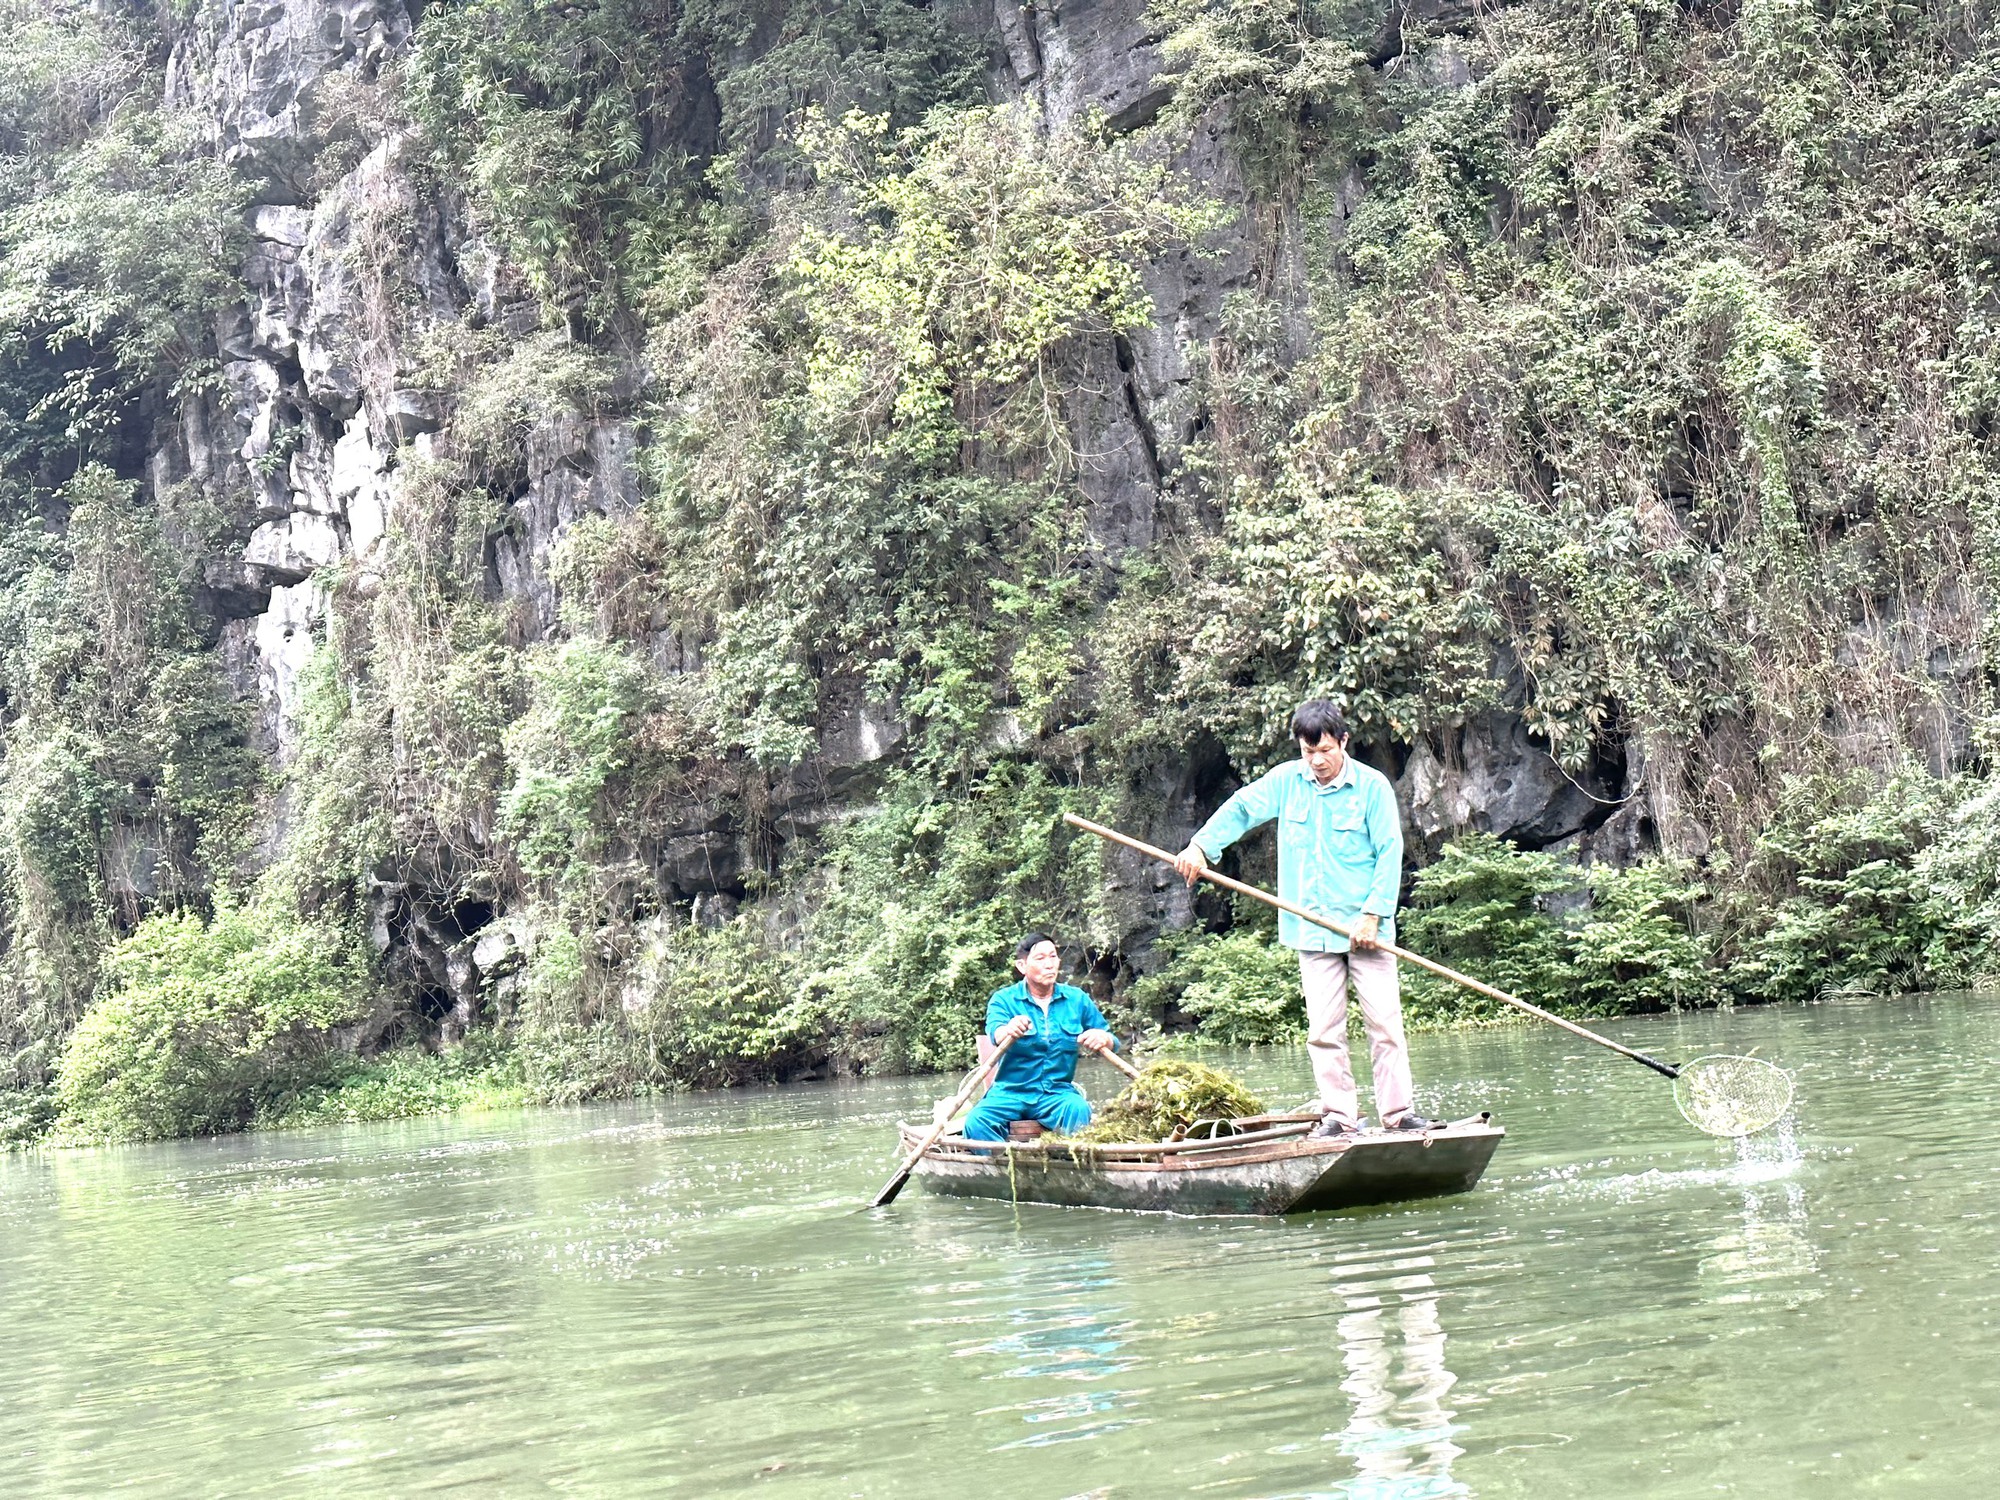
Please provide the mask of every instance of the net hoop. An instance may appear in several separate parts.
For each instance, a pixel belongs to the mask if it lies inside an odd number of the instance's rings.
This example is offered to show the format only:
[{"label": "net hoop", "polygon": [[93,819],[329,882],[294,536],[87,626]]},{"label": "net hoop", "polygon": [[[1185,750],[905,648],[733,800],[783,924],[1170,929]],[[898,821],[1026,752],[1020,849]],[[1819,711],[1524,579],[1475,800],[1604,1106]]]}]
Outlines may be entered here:
[{"label": "net hoop", "polygon": [[1790,1110],[1793,1099],[1792,1075],[1777,1065],[1753,1056],[1713,1054],[1699,1057],[1683,1065],[1674,1084],[1675,1101],[1686,1121],[1705,1133],[1723,1138],[1738,1138],[1757,1133],[1777,1123]]}]

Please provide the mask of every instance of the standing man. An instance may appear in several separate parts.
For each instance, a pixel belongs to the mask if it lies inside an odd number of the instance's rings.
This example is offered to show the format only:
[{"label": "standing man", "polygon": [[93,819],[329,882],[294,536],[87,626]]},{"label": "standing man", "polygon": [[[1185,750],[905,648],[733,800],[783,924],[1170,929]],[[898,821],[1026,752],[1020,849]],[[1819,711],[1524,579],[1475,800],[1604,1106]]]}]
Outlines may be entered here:
[{"label": "standing man", "polygon": [[1313,1134],[1327,1138],[1363,1128],[1346,1036],[1349,984],[1359,998],[1370,1042],[1376,1103],[1386,1129],[1422,1130],[1431,1124],[1414,1112],[1414,1091],[1401,1014],[1397,962],[1379,944],[1393,941],[1403,847],[1395,795],[1386,777],[1347,755],[1348,727],[1339,706],[1319,698],[1299,705],[1290,725],[1302,759],[1277,767],[1235,793],[1202,827],[1174,863],[1190,884],[1245,831],[1278,820],[1279,895],[1297,905],[1325,915],[1351,932],[1351,940],[1283,911],[1280,916],[1280,943],[1298,952],[1308,1021],[1308,1044],[1325,1116]]}]

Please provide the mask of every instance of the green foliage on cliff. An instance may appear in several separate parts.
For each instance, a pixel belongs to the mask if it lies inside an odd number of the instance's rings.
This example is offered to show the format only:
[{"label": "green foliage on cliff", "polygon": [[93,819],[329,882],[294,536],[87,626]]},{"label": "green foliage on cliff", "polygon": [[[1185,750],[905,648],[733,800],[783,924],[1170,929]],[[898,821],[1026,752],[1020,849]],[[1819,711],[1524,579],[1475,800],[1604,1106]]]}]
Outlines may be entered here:
[{"label": "green foliage on cliff", "polygon": [[979,440],[1039,459],[1051,479],[1065,479],[1077,461],[1068,424],[1058,419],[1065,354],[1094,336],[1130,336],[1150,321],[1154,310],[1140,273],[1150,257],[1171,245],[1198,245],[1222,220],[1162,164],[1084,129],[1046,130],[1036,110],[1017,104],[952,113],[888,139],[889,119],[852,114],[835,127],[810,117],[800,144],[839,211],[802,222],[785,268],[813,339],[806,357],[808,416],[879,438],[857,445],[856,457],[911,470],[958,469],[960,444]]},{"label": "green foliage on cliff", "polygon": [[677,308],[756,231],[741,170],[756,160],[762,175],[783,173],[783,155],[771,156],[773,130],[806,106],[879,111],[905,125],[936,104],[975,98],[980,82],[979,53],[968,37],[943,25],[934,7],[901,0],[797,0],[767,7],[743,0],[701,0],[674,8],[638,0],[476,0],[432,7],[405,73],[404,100],[448,165],[465,173],[479,223],[519,268],[551,315],[602,330],[655,303]]},{"label": "green foliage on cliff", "polygon": [[103,991],[71,1037],[58,1072],[56,1094],[63,1132],[85,1140],[164,1137],[234,1130],[249,1122],[261,1101],[310,1081],[326,1050],[325,1032],[358,1019],[365,1004],[364,979],[337,932],[293,923],[281,912],[226,908],[208,923],[193,915],[150,917],[106,959]]},{"label": "green foliage on cliff", "polygon": [[815,907],[808,931],[809,950],[819,963],[804,985],[853,1046],[887,1066],[916,1070],[967,1067],[992,991],[1013,980],[1012,947],[1030,929],[1055,935],[1073,966],[1110,946],[1098,841],[1073,834],[1059,821],[1064,811],[1101,812],[1086,794],[1060,783],[1038,768],[1002,764],[968,785],[942,790],[915,776],[893,780],[881,806],[836,834],[810,891]]},{"label": "green foliage on cliff", "polygon": [[148,397],[164,388],[185,388],[212,368],[214,316],[234,294],[248,185],[194,149],[191,122],[162,110],[163,86],[146,18],[112,6],[0,4],[6,66],[0,68],[0,746],[0,1088],[44,1089],[66,1036],[89,1002],[104,947],[157,904],[198,903],[239,851],[265,769],[248,747],[247,716],[227,695],[194,598],[206,525],[188,490],[148,493],[111,466],[127,458]]},{"label": "green foliage on cliff", "polygon": [[[1990,568],[1982,368],[1989,336],[1978,308],[1994,273],[1979,247],[1995,170],[1966,97],[1982,96],[1994,57],[1953,10],[1757,5],[1727,13],[1667,4],[1501,7],[1462,36],[1427,37],[1406,25],[1399,65],[1372,85],[1367,124],[1318,153],[1295,186],[1304,223],[1321,238],[1318,355],[1277,384],[1289,418],[1276,445],[1220,439],[1212,459],[1234,494],[1225,540],[1197,572],[1212,624],[1174,638],[1187,665],[1174,690],[1235,745],[1252,743],[1270,709],[1243,685],[1315,683],[1348,696],[1364,735],[1404,740],[1497,700],[1511,703],[1572,771],[1610,736],[1646,745],[1654,779],[1741,854],[1770,806],[1780,772],[1817,770],[1830,756],[1820,726],[1853,714],[1915,740],[1944,689],[1919,663],[1979,648],[1983,623],[1957,582]],[[1283,79],[1239,68],[1238,100],[1283,99]],[[1189,21],[1173,44],[1215,50],[1211,21]],[[1220,352],[1233,368],[1264,369],[1254,345]],[[1351,209],[1337,175],[1352,166],[1367,189]]]},{"label": "green foliage on cliff", "polygon": [[645,778],[646,720],[655,710],[655,684],[642,664],[614,645],[587,639],[566,644],[529,660],[527,709],[508,727],[505,746],[514,774],[500,802],[500,829],[528,876],[547,882],[576,899],[605,854],[601,835],[620,821],[614,811]]},{"label": "green foliage on cliff", "polygon": [[[390,203],[340,271],[366,282],[367,353],[440,405],[443,425],[395,455],[388,533],[367,560],[330,569],[277,802],[217,670],[219,624],[201,567],[254,525],[243,489],[282,476],[307,427],[244,475],[153,493],[132,479],[210,373],[255,191],[162,104],[167,17],[145,7],[0,4],[0,1034],[8,1132],[42,1128],[58,1057],[74,1128],[145,1132],[290,1118],[380,1114],[460,1097],[559,1099],[844,1066],[956,1067],[1021,928],[1052,925],[1104,988],[1132,980],[1120,950],[1158,899],[1059,823],[1065,808],[1160,827],[1183,817],[1189,767],[1208,793],[1285,755],[1284,715],[1306,693],[1337,694],[1381,764],[1417,746],[1445,766],[1473,715],[1506,715],[1657,854],[1623,872],[1449,828],[1415,882],[1407,943],[1575,1014],[1971,980],[2000,971],[2000,820],[1991,786],[1995,497],[1993,35],[1956,5],[1524,1],[1423,24],[1398,5],[1158,0],[1148,21],[1176,90],[1151,128],[1074,112],[1050,64],[1047,114],[1007,93],[987,8],[890,0],[475,0],[427,7],[387,86],[452,208],[450,247],[493,272],[460,323],[398,302]],[[1289,960],[1247,922],[1168,939],[1131,1001],[1235,1042],[1290,1035],[1299,1017]],[[381,999],[331,1074],[307,1067],[352,984]],[[285,840],[253,906],[228,904],[242,853],[282,812]],[[225,1001],[218,977],[270,961],[296,1000]],[[1413,975],[1412,1014],[1445,1021],[1491,1010]],[[563,489],[549,536],[519,502],[532,481]],[[504,931],[506,954],[466,989],[470,945]],[[417,1063],[408,1044],[458,1044],[469,1028],[477,1058]]]},{"label": "green foliage on cliff", "polygon": [[1787,786],[1775,817],[1758,839],[1752,874],[1780,898],[1748,912],[1728,981],[1738,993],[1764,998],[1805,1000],[1830,991],[1892,992],[1933,987],[1974,977],[1989,945],[1983,935],[1966,929],[1950,888],[1937,879],[1944,869],[1965,868],[1971,848],[1986,832],[1975,821],[1953,821],[1950,815],[1969,789],[1963,781],[1941,781],[1911,768],[1878,787],[1862,776],[1799,779]]},{"label": "green foliage on cliff", "polygon": [[1294,1044],[1305,1035],[1305,1010],[1296,955],[1276,944],[1274,923],[1241,920],[1225,932],[1213,934],[1190,929],[1163,937],[1164,963],[1133,986],[1129,996],[1135,1007],[1159,1017],[1171,1003],[1182,1016],[1195,1020],[1200,1037],[1224,1045]]},{"label": "green foliage on cliff", "polygon": [[135,922],[152,903],[196,900],[239,850],[264,768],[247,744],[247,725],[195,631],[189,596],[189,559],[163,533],[160,515],[139,503],[136,487],[93,465],[58,492],[69,513],[61,536],[30,522],[0,531],[0,690],[5,694],[6,756],[0,764],[0,956],[0,1083],[45,1079],[62,1036],[81,1014],[94,982],[97,957],[121,923]]},{"label": "green foliage on cliff", "polygon": [[115,8],[9,0],[0,7],[0,36],[7,37],[0,103],[0,504],[18,503],[32,483],[59,484],[81,458],[108,457],[135,401],[149,385],[186,383],[213,369],[213,318],[237,294],[236,263],[247,240],[243,218],[250,185],[197,149],[195,122],[166,110],[144,18]]},{"label": "green foliage on cliff", "polygon": [[651,1055],[653,1079],[702,1086],[727,1086],[786,1074],[800,1069],[824,1041],[824,1022],[813,1003],[746,919],[710,931],[684,926],[643,952],[634,966],[637,986],[635,1025]]},{"label": "green foliage on cliff", "polygon": [[[1560,1014],[1587,1015],[1699,1005],[1719,998],[1710,967],[1714,941],[1691,925],[1701,890],[1686,869],[1654,861],[1623,871],[1606,867],[1584,870],[1550,853],[1521,851],[1486,835],[1457,839],[1416,878],[1412,909],[1400,925],[1400,942],[1426,956]],[[1419,970],[1407,976],[1413,1015],[1434,1019],[1494,1019],[1510,1014],[1502,1004]]]}]

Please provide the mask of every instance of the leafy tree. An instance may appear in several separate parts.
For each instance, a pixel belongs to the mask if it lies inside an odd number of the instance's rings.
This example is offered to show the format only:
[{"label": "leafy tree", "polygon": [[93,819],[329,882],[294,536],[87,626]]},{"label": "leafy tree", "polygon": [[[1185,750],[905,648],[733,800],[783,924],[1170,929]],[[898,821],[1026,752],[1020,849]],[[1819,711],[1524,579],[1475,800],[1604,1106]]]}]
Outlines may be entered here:
[{"label": "leafy tree", "polygon": [[364,976],[336,931],[292,924],[279,912],[227,906],[209,923],[192,914],[150,918],[108,955],[104,967],[106,989],[69,1039],[58,1073],[56,1094],[62,1130],[83,1139],[147,1138],[231,1131],[248,1123],[259,1102],[308,1080],[324,1054],[326,1031],[357,1019],[365,1006]]},{"label": "leafy tree", "polygon": [[1129,995],[1134,1005],[1158,1015],[1170,1004],[1182,1015],[1195,1019],[1201,1038],[1226,1045],[1295,1044],[1304,1039],[1306,1019],[1297,959],[1293,952],[1278,945],[1270,923],[1243,922],[1218,935],[1189,931],[1163,937],[1166,960],[1157,971],[1136,982]]},{"label": "leafy tree", "polygon": [[41,1078],[90,991],[98,951],[117,931],[139,921],[153,903],[198,900],[216,875],[226,873],[248,827],[250,798],[263,782],[263,764],[249,746],[246,716],[230,698],[195,626],[188,594],[187,560],[163,537],[157,516],[107,470],[92,465],[59,492],[69,518],[60,536],[26,522],[0,536],[0,674],[6,754],[0,772],[0,906],[6,916],[6,984],[0,986],[0,1031],[13,1075],[29,1082]]},{"label": "leafy tree", "polygon": [[1924,857],[1933,840],[1954,828],[1949,815],[1966,793],[1962,782],[1936,779],[1919,768],[1908,768],[1879,786],[1860,775],[1793,780],[1776,816],[1758,840],[1755,875],[1778,898],[1768,907],[1752,908],[1728,980],[1738,991],[1769,999],[1808,1000],[1841,989],[1886,992],[1927,987],[1933,961],[1947,974],[1964,968],[1949,961],[1930,884],[1931,872],[1975,866],[1977,816],[1959,822],[1962,850]]},{"label": "leafy tree", "polygon": [[808,939],[819,964],[803,985],[833,1027],[881,1065],[912,1070],[967,1066],[990,992],[1009,980],[1013,944],[1034,927],[1057,934],[1074,966],[1109,947],[1108,915],[1102,908],[1100,850],[1096,840],[1072,835],[1059,822],[1063,810],[1091,810],[1083,795],[1055,782],[1038,767],[1001,762],[968,787],[943,795],[917,778],[900,778],[890,786],[882,811],[844,828],[828,852]]}]

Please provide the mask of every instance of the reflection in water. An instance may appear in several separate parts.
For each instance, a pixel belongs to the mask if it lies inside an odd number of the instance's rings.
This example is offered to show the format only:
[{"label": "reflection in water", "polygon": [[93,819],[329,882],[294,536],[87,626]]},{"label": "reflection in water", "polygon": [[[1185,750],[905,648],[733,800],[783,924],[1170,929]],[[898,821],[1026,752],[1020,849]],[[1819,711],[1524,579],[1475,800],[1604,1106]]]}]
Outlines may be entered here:
[{"label": "reflection in water", "polygon": [[[1127,1372],[1137,1362],[1123,1351],[1121,1309],[1103,1302],[1116,1286],[1106,1261],[1095,1257],[1078,1266],[1079,1274],[1040,1289],[1058,1295],[1053,1303],[1030,1296],[1027,1276],[1008,1277],[999,1292],[1011,1305],[1006,1317],[1011,1331],[957,1348],[958,1356],[999,1356],[1008,1363],[984,1378],[1071,1382],[1089,1385]],[[1133,1415],[1137,1394],[1114,1388],[1090,1388],[1035,1396],[979,1411],[980,1417],[1019,1411],[1024,1422],[1041,1430],[995,1446],[996,1451],[1094,1439],[1134,1426],[1144,1420]]]},{"label": "reflection in water", "polygon": [[1378,1293],[1347,1292],[1348,1311],[1338,1324],[1345,1375],[1340,1387],[1352,1402],[1350,1419],[1336,1441],[1354,1463],[1357,1475],[1334,1485],[1329,1493],[1358,1500],[1430,1500],[1434,1497],[1468,1496],[1473,1492],[1450,1476],[1451,1462],[1464,1451],[1451,1440],[1458,1429],[1445,1402],[1456,1378],[1445,1364],[1446,1337],[1439,1318],[1435,1284],[1428,1273],[1398,1277]]},{"label": "reflection in water", "polygon": [[1742,1190],[1742,1226],[1708,1240],[1700,1269],[1703,1280],[1717,1287],[1716,1302],[1757,1302],[1777,1294],[1792,1309],[1817,1300],[1825,1294],[1818,1284],[1819,1254],[1811,1241],[1805,1192],[1796,1174],[1804,1159],[1790,1118],[1769,1133],[1737,1139],[1738,1165],[1733,1177]]}]

